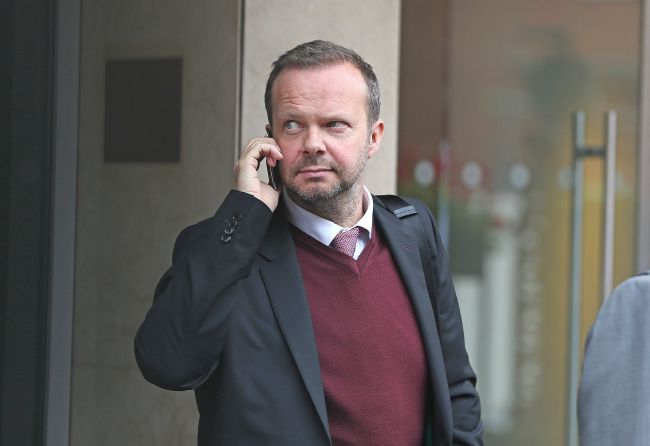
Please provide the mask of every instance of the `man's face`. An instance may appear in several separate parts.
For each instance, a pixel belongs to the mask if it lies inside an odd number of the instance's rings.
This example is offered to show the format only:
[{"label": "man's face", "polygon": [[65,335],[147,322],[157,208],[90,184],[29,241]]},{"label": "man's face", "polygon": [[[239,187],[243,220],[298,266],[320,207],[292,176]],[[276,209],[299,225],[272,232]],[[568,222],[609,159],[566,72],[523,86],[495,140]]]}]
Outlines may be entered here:
[{"label": "man's face", "polygon": [[351,64],[345,63],[308,70],[300,69],[284,69],[275,80],[272,90],[272,134],[282,151],[283,159],[280,164],[281,177],[290,194],[312,204],[332,199],[356,185],[362,184],[364,169],[368,158],[372,157],[378,149],[383,133],[383,121],[379,120],[368,130],[367,113],[367,86],[361,73]]}]

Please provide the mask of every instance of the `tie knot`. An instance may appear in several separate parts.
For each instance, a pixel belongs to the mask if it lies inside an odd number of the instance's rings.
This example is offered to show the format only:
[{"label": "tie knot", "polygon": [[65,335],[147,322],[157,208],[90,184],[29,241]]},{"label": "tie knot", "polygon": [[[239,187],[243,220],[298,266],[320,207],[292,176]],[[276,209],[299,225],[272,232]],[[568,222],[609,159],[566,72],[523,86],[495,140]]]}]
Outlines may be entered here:
[{"label": "tie knot", "polygon": [[330,246],[338,251],[343,253],[353,258],[356,247],[357,239],[361,230],[358,226],[346,231],[342,231],[337,234],[331,242]]}]

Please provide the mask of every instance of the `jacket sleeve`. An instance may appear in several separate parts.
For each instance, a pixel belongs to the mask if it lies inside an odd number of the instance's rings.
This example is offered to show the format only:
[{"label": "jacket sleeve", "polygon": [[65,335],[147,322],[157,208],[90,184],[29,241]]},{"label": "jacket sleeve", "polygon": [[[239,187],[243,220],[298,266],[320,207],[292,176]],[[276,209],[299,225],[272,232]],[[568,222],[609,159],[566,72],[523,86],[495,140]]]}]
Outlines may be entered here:
[{"label": "jacket sleeve", "polygon": [[459,306],[450,272],[448,256],[442,241],[434,219],[427,207],[418,202],[418,214],[422,219],[430,238],[435,244],[432,251],[432,257],[434,288],[437,292],[437,296],[432,296],[432,302],[436,300],[439,322],[439,333],[451,401],[453,421],[453,430],[452,441],[454,445],[482,445],[482,426],[479,394],[476,389],[476,376],[470,364],[465,345],[463,328]]},{"label": "jacket sleeve", "polygon": [[202,384],[218,366],[220,354],[223,348],[230,315],[237,302],[235,293],[223,293],[226,289],[237,281],[249,275],[258,249],[263,239],[272,215],[268,207],[259,200],[248,194],[232,190],[214,216],[182,231],[175,243],[171,267],[164,273],[155,290],[153,303],[137,333],[134,342],[135,357],[143,376],[153,384],[169,390],[183,390],[196,388]]},{"label": "jacket sleeve", "polygon": [[603,304],[587,336],[577,403],[579,444],[583,446],[605,445],[650,445],[650,428],[648,421],[650,410],[650,387],[647,383],[650,372],[650,342],[650,325],[647,320],[650,313],[650,271],[625,280],[619,284]]}]

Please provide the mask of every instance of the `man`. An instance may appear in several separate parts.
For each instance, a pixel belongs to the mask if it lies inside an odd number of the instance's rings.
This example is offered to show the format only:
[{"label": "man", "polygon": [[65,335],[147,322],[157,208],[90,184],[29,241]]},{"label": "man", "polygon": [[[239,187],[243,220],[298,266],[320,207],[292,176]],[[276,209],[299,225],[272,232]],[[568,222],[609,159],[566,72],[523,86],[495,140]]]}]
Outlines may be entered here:
[{"label": "man", "polygon": [[[290,50],[275,62],[265,90],[269,137],[250,140],[235,167],[235,186],[213,217],[181,232],[175,244],[172,266],[158,283],[153,304],[135,339],[136,358],[145,378],[158,386],[174,390],[194,389],[200,414],[198,445],[363,445],[482,444],[479,400],[475,388],[475,377],[467,359],[459,311],[444,252],[430,214],[420,203],[414,203],[423,219],[428,240],[437,250],[430,253],[436,271],[424,271],[418,252],[418,234],[409,234],[399,219],[376,202],[364,186],[365,163],[378,151],[385,125],[379,117],[379,86],[372,68],[355,53],[330,42],[313,41]],[[281,192],[258,179],[258,168],[262,158],[278,172],[283,185]],[[426,287],[426,274],[436,274],[436,316]]]},{"label": "man", "polygon": [[578,415],[580,442],[582,446],[607,445],[650,445],[650,341],[650,326],[648,322],[650,315],[650,270],[623,281],[612,293],[603,304],[594,323],[587,336],[581,380],[578,396]]}]

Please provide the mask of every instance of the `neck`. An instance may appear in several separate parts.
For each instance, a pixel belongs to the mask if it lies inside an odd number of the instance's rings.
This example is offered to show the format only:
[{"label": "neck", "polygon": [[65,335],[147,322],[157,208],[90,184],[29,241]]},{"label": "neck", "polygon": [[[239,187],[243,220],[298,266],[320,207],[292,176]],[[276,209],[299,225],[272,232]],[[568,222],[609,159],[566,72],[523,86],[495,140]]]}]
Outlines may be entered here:
[{"label": "neck", "polygon": [[364,190],[361,184],[357,184],[349,189],[328,200],[320,200],[317,202],[308,202],[290,191],[287,191],[293,201],[301,207],[321,217],[331,221],[343,227],[351,227],[360,220],[363,215],[363,204]]}]

